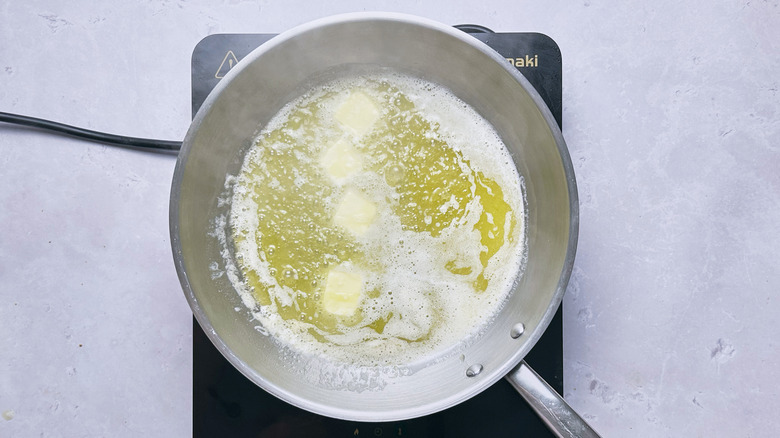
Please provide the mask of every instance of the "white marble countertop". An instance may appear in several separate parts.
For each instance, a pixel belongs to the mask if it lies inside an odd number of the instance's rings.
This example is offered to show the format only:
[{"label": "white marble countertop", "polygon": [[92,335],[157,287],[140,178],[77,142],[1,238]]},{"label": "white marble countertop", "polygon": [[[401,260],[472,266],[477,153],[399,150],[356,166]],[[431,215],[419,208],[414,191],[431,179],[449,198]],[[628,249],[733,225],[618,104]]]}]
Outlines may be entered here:
[{"label": "white marble countertop", "polygon": [[[116,134],[181,140],[190,122],[190,56],[196,43],[211,33],[278,32],[312,19],[346,11],[389,10],[423,15],[445,23],[478,23],[499,31],[537,31],[553,37],[563,52],[564,133],[575,165],[581,201],[580,247],[564,306],[565,397],[603,436],[765,436],[780,429],[780,346],[780,274],[780,7],[777,1],[711,1],[605,2],[600,0],[463,3],[403,1],[394,2],[208,1],[113,2],[36,0],[0,4],[0,111],[25,114]],[[168,196],[175,158],[96,144],[3,125],[0,135],[0,436],[145,436],[174,437],[191,435],[191,316],[173,267],[168,231]]]}]

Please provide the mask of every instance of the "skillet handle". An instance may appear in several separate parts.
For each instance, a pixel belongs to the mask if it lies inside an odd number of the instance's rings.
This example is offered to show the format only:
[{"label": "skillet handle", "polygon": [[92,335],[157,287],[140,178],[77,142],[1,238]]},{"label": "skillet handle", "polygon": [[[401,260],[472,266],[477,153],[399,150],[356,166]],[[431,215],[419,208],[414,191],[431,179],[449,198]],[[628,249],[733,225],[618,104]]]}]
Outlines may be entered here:
[{"label": "skillet handle", "polygon": [[510,383],[521,395],[555,435],[562,438],[599,438],[600,436],[569,406],[565,400],[524,361],[523,361],[505,377]]}]

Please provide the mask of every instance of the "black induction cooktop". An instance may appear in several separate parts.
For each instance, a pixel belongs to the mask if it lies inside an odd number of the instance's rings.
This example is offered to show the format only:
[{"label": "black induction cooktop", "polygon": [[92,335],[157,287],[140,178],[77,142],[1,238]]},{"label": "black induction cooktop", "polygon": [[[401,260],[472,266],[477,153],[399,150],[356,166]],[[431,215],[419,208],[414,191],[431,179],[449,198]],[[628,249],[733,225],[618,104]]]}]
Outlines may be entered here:
[{"label": "black induction cooktop", "polygon": [[[218,351],[193,318],[193,437],[202,437],[424,437],[544,437],[553,435],[507,381],[501,380],[473,398],[442,412],[415,419],[385,423],[367,423],[330,419],[295,407],[269,394],[239,373]],[[545,35],[536,33],[495,33],[479,25],[461,25],[457,27],[493,48],[519,70],[537,90],[560,126],[562,121],[562,62],[560,50],[555,42]],[[192,109],[193,117],[209,93],[229,70],[251,51],[272,38],[275,34],[216,34],[205,38],[195,47],[192,58]],[[562,308],[559,308],[545,333],[526,357],[527,362],[561,394],[563,389],[562,329]]]}]

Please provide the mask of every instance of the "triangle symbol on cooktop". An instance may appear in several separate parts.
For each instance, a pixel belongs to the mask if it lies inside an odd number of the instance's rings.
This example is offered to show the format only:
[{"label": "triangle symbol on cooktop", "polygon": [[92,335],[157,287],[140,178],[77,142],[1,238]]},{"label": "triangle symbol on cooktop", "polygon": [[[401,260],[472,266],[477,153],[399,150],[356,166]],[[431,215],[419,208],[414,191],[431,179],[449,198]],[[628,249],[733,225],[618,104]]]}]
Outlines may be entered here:
[{"label": "triangle symbol on cooktop", "polygon": [[221,63],[214,77],[220,79],[226,75],[228,71],[234,67],[238,62],[237,58],[233,52],[229,50],[226,54]]}]

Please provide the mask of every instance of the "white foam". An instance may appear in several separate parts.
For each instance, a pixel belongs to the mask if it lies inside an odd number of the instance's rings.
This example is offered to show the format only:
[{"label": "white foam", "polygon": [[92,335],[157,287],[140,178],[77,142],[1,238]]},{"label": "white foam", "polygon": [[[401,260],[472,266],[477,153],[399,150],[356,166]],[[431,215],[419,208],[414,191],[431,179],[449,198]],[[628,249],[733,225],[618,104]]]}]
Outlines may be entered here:
[{"label": "white foam", "polygon": [[[469,202],[464,216],[436,235],[406,230],[392,208],[399,196],[382,175],[363,171],[349,181],[378,207],[377,218],[365,234],[355,238],[362,247],[371,251],[374,269],[363,271],[365,291],[380,290],[379,296],[365,296],[360,306],[364,322],[390,317],[381,334],[367,327],[342,325],[338,334],[320,333],[328,342],[320,342],[308,332],[317,328],[307,321],[281,319],[273,305],[259,306],[246,284],[241,282],[233,264],[228,276],[255,317],[270,334],[296,351],[360,365],[381,365],[410,363],[463,342],[488,324],[505,300],[521,264],[523,248],[522,226],[511,227],[507,219],[504,232],[507,237],[514,228],[513,242],[505,244],[490,260],[484,274],[492,286],[484,293],[475,293],[473,283],[482,271],[480,233],[473,228],[483,212],[478,195]],[[386,80],[402,92],[429,121],[438,125],[438,129],[425,135],[439,138],[462,154],[471,167],[497,182],[504,192],[504,200],[509,203],[519,226],[523,221],[522,182],[505,147],[492,127],[473,110],[446,89],[416,78],[395,74],[387,74],[382,77],[368,75],[335,81],[288,104],[263,130],[261,137],[281,128],[294,110],[332,94],[336,97],[325,99],[318,109],[321,118],[330,119],[348,90],[357,87],[371,95],[371,84]],[[277,282],[271,272],[263,249],[257,248],[258,206],[248,194],[247,184],[258,183],[242,173],[235,184],[230,219],[234,232],[242,238],[235,241],[235,254],[241,255],[240,264],[256,272],[272,299],[286,305],[294,304],[296,291]],[[265,162],[269,153],[289,153],[290,145],[275,143],[270,150],[253,149],[248,152],[244,166],[254,166],[267,177],[265,184],[278,188],[279,181],[268,172]],[[326,140],[344,135],[335,123],[324,123],[311,140],[315,144],[329,144]],[[332,196],[320,200],[332,211],[343,193],[344,188],[334,187]],[[458,267],[471,267],[470,275],[456,275],[445,268],[446,262],[457,259]],[[302,163],[316,163],[317,153],[306,156],[296,149],[295,154]],[[299,140],[310,134],[286,128],[284,134]],[[453,195],[440,209],[460,208]],[[297,186],[302,185],[306,177],[293,168]]]}]

